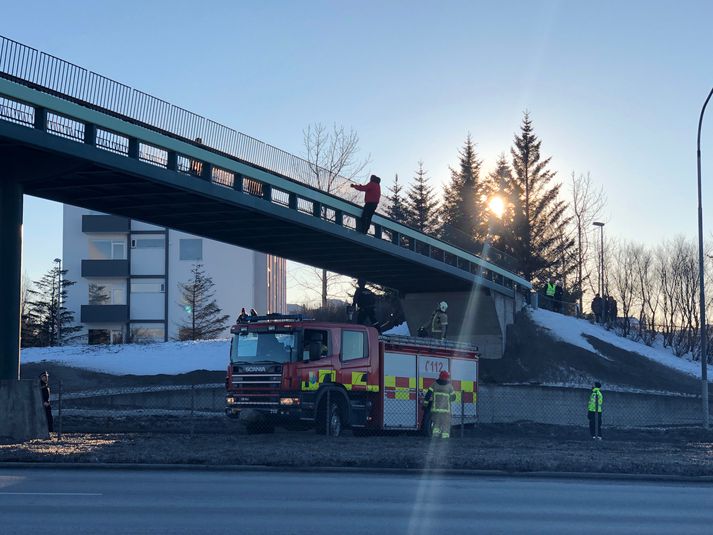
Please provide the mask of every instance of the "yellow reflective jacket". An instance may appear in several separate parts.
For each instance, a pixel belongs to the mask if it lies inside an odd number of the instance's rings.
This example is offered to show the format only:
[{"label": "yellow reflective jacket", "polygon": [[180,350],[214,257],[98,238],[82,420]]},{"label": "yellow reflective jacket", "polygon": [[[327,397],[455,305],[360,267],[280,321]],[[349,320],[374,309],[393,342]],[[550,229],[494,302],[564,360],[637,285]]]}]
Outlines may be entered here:
[{"label": "yellow reflective jacket", "polygon": [[597,412],[601,413],[602,409],[603,397],[600,388],[593,388],[589,399],[588,406],[588,411],[593,412]]},{"label": "yellow reflective jacket", "polygon": [[456,395],[454,390],[450,382],[443,384],[441,384],[436,381],[428,389],[425,397],[424,404],[427,408],[430,407],[431,412],[436,413],[436,412],[447,413],[451,413],[451,402],[455,401]]}]

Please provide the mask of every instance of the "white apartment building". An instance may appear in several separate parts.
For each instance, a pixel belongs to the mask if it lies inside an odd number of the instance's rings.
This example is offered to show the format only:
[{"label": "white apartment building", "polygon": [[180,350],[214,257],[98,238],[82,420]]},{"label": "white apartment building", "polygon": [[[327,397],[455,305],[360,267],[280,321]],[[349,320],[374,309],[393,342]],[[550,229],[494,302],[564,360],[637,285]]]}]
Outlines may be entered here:
[{"label": "white apartment building", "polygon": [[189,318],[181,298],[179,283],[190,282],[193,265],[200,264],[214,283],[215,298],[223,314],[230,314],[229,325],[233,323],[242,308],[254,308],[261,314],[286,311],[286,260],[276,257],[126,218],[64,205],[63,216],[63,268],[67,270],[65,278],[77,282],[69,288],[65,306],[74,313],[75,320],[83,326],[89,343],[115,343],[176,340],[181,323]]}]

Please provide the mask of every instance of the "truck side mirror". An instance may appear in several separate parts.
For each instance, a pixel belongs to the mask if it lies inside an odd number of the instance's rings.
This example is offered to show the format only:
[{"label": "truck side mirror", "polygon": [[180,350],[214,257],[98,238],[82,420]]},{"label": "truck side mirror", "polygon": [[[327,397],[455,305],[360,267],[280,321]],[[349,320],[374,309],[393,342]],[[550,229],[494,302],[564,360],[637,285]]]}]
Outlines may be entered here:
[{"label": "truck side mirror", "polygon": [[321,346],[322,348],[321,342],[317,340],[318,341],[311,341],[309,345],[309,357],[310,361],[320,360],[321,356]]}]

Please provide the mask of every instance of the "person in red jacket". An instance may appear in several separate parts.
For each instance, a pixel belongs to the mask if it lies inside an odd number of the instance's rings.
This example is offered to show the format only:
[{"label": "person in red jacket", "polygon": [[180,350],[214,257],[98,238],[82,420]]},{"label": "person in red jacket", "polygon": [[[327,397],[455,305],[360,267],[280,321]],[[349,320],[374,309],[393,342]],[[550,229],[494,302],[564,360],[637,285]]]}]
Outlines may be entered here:
[{"label": "person in red jacket", "polygon": [[364,202],[365,202],[361,218],[357,226],[357,231],[367,234],[371,225],[371,220],[379,202],[381,193],[380,188],[380,183],[381,179],[377,176],[372,174],[369,183],[363,185],[351,184],[351,188],[365,192]]}]

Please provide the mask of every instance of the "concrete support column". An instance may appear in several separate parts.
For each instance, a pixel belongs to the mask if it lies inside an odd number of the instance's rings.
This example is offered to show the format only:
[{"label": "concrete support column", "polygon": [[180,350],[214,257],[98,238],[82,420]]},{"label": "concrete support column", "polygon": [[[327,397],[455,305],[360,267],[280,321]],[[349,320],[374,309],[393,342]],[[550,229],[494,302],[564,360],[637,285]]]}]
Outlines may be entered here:
[{"label": "concrete support column", "polygon": [[2,332],[0,339],[0,380],[19,380],[20,344],[21,265],[22,247],[22,217],[23,207],[22,186],[17,180],[0,178],[0,328]]}]

